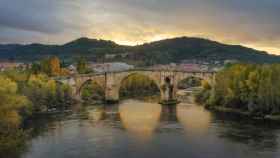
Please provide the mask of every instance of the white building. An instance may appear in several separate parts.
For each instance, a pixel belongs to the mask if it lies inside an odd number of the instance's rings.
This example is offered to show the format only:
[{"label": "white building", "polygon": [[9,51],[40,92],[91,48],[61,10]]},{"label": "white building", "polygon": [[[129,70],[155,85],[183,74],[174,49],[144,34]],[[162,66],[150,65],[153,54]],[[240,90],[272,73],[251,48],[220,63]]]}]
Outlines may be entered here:
[{"label": "white building", "polygon": [[90,68],[95,72],[101,73],[102,72],[110,72],[123,71],[127,70],[134,69],[134,67],[135,66],[131,65],[125,63],[119,62],[115,62],[111,63],[94,63],[90,64]]}]

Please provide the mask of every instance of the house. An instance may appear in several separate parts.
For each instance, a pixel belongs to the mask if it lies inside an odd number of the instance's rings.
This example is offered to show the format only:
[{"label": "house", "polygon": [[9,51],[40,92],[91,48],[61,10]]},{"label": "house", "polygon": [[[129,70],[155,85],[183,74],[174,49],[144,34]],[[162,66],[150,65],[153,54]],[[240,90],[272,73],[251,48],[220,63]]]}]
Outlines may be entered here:
[{"label": "house", "polygon": [[29,66],[29,64],[22,63],[16,62],[0,62],[0,71],[3,71],[13,69],[17,69],[24,70],[28,68]]}]

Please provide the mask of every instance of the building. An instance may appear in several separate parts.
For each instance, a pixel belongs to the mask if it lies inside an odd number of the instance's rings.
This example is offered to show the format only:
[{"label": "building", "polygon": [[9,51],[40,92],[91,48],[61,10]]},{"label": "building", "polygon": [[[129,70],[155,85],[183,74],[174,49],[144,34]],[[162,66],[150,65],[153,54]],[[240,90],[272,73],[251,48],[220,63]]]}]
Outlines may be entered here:
[{"label": "building", "polygon": [[239,62],[238,60],[232,59],[230,60],[224,60],[224,65],[231,64],[235,64]]},{"label": "building", "polygon": [[70,74],[76,74],[77,73],[77,69],[75,65],[72,64],[68,66],[67,69],[69,70]]},{"label": "building", "polygon": [[114,59],[116,56],[116,54],[106,54],[105,57],[105,59]]},{"label": "building", "polygon": [[129,56],[129,53],[120,53],[118,54],[107,54],[105,55],[105,59],[109,59],[120,58],[125,58]]},{"label": "building", "polygon": [[181,64],[179,67],[180,70],[187,71],[200,71],[201,69],[201,65],[197,64]]},{"label": "building", "polygon": [[17,69],[24,70],[29,67],[29,64],[22,63],[18,62],[0,62],[0,71],[3,71],[13,69]]},{"label": "building", "polygon": [[134,69],[134,66],[132,65],[126,64],[128,63],[118,62],[114,62],[112,63],[90,63],[89,66],[94,72],[102,73],[103,72],[108,72],[123,71],[127,70]]}]

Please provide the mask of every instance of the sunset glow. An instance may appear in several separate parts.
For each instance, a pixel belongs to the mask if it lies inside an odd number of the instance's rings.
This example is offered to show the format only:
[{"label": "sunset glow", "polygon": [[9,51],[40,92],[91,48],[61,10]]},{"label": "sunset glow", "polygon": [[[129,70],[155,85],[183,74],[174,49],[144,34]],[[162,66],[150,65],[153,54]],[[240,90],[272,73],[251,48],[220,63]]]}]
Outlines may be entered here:
[{"label": "sunset glow", "polygon": [[27,3],[20,0],[15,0],[11,1],[5,0],[0,2],[0,31],[1,29],[0,43],[32,43],[36,42],[54,44],[62,44],[73,40],[80,37],[86,37],[100,39],[111,40],[124,45],[136,45],[168,38],[185,36],[206,38],[229,44],[250,46],[251,47],[260,50],[268,51],[269,53],[280,54],[280,34],[279,29],[280,23],[278,15],[280,2],[276,0],[260,1],[256,4],[254,0],[243,1],[239,0],[234,1],[230,0],[188,0],[184,1],[180,0],[171,1],[163,0],[144,0],[140,1],[134,0],[82,0],[78,1],[72,0],[63,0],[59,1],[53,0],[44,1],[40,0],[31,0]]}]

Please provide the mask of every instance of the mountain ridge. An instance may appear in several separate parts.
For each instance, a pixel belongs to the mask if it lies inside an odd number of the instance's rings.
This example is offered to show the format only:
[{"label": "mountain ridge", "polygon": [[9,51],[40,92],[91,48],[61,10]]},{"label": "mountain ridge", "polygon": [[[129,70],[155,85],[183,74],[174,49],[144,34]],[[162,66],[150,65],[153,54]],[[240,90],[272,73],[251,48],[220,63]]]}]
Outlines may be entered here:
[{"label": "mountain ridge", "polygon": [[48,56],[55,55],[66,59],[80,56],[84,56],[90,59],[100,58],[106,54],[121,54],[125,53],[129,54],[127,60],[133,61],[134,60],[145,60],[145,64],[163,64],[171,62],[180,62],[180,60],[188,59],[209,60],[221,60],[234,59],[246,62],[267,63],[273,63],[280,62],[280,56],[271,54],[265,51],[261,51],[240,45],[231,45],[207,39],[194,37],[187,37],[180,37],[165,39],[161,40],[134,46],[120,45],[110,40],[94,39],[83,37],[74,40],[61,45],[49,45],[37,43],[24,45],[18,44],[0,44],[0,59],[11,59],[27,61],[33,61]]}]

